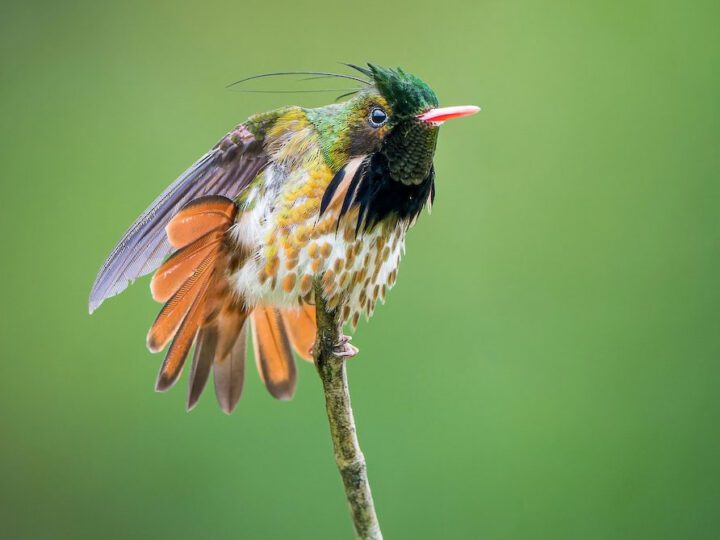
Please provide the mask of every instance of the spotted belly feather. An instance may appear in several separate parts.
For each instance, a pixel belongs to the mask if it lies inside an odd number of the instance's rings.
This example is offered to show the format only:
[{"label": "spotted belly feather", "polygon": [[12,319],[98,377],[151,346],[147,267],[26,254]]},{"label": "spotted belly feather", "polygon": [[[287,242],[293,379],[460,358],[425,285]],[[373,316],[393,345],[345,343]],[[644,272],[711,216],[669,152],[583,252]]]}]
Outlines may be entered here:
[{"label": "spotted belly feather", "polygon": [[235,250],[248,253],[237,266],[229,268],[231,284],[247,305],[299,306],[304,303],[314,304],[314,279],[320,279],[323,294],[331,308],[339,307],[343,323],[350,323],[355,327],[363,313],[369,319],[379,301],[384,302],[388,291],[395,283],[408,225],[402,222],[377,224],[372,230],[356,235],[357,208],[347,212],[338,223],[338,211],[329,211],[319,217],[320,202],[332,175],[331,169],[325,166],[289,176],[282,190],[271,188],[278,184],[276,176],[284,171],[266,169],[263,178],[247,197],[246,210],[239,215],[230,235]]}]

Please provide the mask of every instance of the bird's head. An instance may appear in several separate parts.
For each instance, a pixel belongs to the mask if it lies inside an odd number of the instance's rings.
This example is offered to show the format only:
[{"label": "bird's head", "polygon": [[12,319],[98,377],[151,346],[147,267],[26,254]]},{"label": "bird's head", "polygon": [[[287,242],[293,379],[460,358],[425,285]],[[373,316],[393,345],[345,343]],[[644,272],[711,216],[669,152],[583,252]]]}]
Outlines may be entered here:
[{"label": "bird's head", "polygon": [[[370,227],[389,216],[409,220],[414,219],[427,201],[434,196],[434,177],[433,162],[439,126],[449,119],[470,115],[479,111],[479,107],[471,106],[439,108],[436,94],[425,82],[401,69],[388,69],[369,64],[368,67],[351,66],[367,78],[367,85],[358,91],[346,102],[310,112],[309,116],[318,127],[328,159],[337,168],[339,177],[352,173],[354,185],[350,194],[353,198],[348,207],[356,205],[361,209],[357,227]],[[340,185],[338,180],[329,186],[326,201],[332,198],[333,185]]]}]

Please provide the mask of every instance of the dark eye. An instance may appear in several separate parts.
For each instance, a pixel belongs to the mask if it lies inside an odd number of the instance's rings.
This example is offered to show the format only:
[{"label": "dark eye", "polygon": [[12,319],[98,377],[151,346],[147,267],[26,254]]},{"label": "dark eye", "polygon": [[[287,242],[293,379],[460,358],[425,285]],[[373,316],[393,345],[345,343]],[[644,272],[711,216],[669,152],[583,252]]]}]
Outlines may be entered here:
[{"label": "dark eye", "polygon": [[380,127],[386,123],[388,119],[386,112],[380,107],[374,107],[371,111],[369,117],[369,121],[370,125],[376,128]]}]

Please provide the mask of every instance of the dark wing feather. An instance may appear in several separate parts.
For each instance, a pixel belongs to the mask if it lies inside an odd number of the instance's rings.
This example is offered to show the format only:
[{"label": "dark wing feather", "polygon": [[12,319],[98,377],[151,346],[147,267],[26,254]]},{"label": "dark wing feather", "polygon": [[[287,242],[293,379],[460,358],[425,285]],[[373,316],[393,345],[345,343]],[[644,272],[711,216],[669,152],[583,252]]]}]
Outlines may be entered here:
[{"label": "dark wing feather", "polygon": [[151,204],[129,229],[115,247],[99,271],[90,295],[89,308],[90,314],[106,299],[120,293],[137,278],[154,271],[172,250],[165,233],[165,227],[172,217],[184,206],[192,200],[205,195],[220,195],[235,199],[252,181],[267,163],[267,157],[262,149],[262,145],[244,125],[240,125],[227,135],[212,149],[186,171]]}]

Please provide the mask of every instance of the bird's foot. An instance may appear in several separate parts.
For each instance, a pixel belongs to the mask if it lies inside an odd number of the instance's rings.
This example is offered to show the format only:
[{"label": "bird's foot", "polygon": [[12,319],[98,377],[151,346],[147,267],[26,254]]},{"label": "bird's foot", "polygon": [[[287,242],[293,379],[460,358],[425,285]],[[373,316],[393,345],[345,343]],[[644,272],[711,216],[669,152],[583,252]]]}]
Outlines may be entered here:
[{"label": "bird's foot", "polygon": [[[341,334],[337,342],[332,349],[332,353],[337,357],[345,359],[354,357],[359,352],[358,348],[349,343],[352,337]],[[315,343],[309,352],[313,357],[315,354]]]},{"label": "bird's foot", "polygon": [[341,334],[338,342],[333,348],[333,353],[340,358],[344,358],[345,359],[354,357],[359,351],[358,348],[349,343],[352,337]]}]

